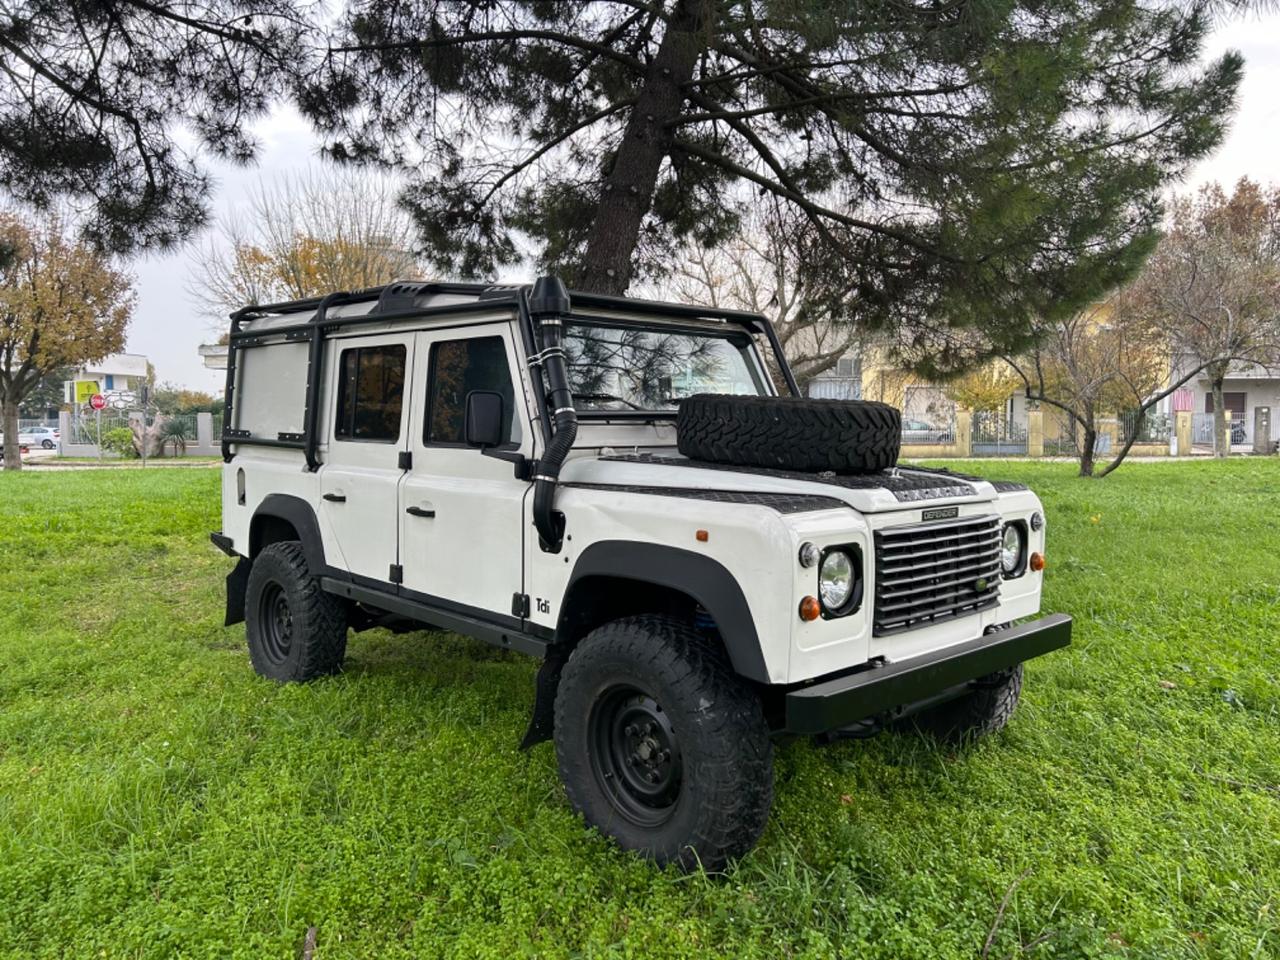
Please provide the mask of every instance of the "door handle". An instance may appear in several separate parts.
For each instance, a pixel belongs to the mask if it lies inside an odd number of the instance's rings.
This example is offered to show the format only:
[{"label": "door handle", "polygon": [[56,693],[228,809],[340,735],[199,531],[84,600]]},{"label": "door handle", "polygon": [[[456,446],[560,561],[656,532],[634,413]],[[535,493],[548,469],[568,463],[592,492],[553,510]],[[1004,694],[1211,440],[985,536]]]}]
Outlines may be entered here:
[{"label": "door handle", "polygon": [[327,501],[337,503],[342,503],[346,502],[346,497],[344,494],[330,493],[325,493],[322,498]]},{"label": "door handle", "polygon": [[407,514],[418,517],[431,518],[435,518],[435,513],[434,509],[428,509],[416,506],[411,506],[406,509]]}]

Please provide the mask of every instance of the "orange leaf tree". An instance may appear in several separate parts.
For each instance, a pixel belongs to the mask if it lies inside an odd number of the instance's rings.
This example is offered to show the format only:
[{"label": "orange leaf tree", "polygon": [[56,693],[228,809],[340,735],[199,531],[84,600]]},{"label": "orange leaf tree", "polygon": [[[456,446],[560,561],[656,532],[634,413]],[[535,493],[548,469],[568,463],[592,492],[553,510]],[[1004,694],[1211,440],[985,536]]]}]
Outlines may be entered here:
[{"label": "orange leaf tree", "polygon": [[131,277],[113,266],[110,260],[84,243],[67,239],[62,222],[55,217],[37,223],[13,214],[0,214],[0,250],[5,254],[0,264],[0,405],[4,434],[5,469],[20,469],[18,450],[18,406],[45,376],[63,365],[81,365],[122,349],[134,302]]}]

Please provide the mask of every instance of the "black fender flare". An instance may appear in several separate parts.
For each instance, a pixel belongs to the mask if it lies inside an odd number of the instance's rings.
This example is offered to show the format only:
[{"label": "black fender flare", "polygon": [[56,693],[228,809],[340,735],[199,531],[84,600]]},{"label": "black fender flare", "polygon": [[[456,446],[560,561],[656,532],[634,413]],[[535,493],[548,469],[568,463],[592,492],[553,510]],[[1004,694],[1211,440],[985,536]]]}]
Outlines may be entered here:
[{"label": "black fender flare", "polygon": [[310,568],[316,576],[326,571],[325,553],[318,522],[313,507],[300,497],[283,494],[269,494],[256,508],[250,523],[249,558],[254,558],[260,550],[263,526],[262,517],[273,517],[286,521],[296,530]]},{"label": "black fender flare", "polygon": [[634,541],[608,540],[591,544],[578,557],[565,592],[557,630],[557,637],[564,636],[575,589],[579,581],[592,576],[604,576],[641,582],[675,590],[692,597],[714,619],[735,672],[748,679],[762,683],[770,682],[754,619],[744,593],[733,574],[715,559],[692,551],[668,545]]},{"label": "black fender flare", "polygon": [[226,603],[224,625],[229,626],[244,621],[248,576],[254,559],[261,550],[266,518],[275,518],[289,523],[297,533],[310,569],[317,575],[326,572],[325,555],[317,519],[311,506],[301,498],[282,494],[271,494],[264,498],[255,510],[250,522],[248,555],[240,557],[235,568],[226,578]]}]

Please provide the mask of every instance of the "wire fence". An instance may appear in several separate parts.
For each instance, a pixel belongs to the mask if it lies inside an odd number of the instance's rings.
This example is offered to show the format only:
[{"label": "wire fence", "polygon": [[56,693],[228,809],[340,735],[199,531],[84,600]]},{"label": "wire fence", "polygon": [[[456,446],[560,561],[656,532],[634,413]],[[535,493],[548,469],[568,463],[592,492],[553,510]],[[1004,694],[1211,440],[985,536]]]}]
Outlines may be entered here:
[{"label": "wire fence", "polygon": [[1012,456],[1025,455],[1027,451],[1027,425],[1009,416],[1003,411],[975,411],[971,423],[971,452],[973,456]]},{"label": "wire fence", "polygon": [[934,445],[954,444],[956,440],[956,431],[954,419],[947,423],[935,423],[927,421],[906,419],[902,421],[901,444]]},{"label": "wire fence", "polygon": [[1169,414],[1149,412],[1140,420],[1138,411],[1128,411],[1117,418],[1119,428],[1118,435],[1121,443],[1127,443],[1132,437],[1135,443],[1167,443],[1173,433],[1173,418]]},{"label": "wire fence", "polygon": [[[151,427],[162,421],[161,436],[165,438],[167,445],[180,449],[185,445],[194,445],[198,439],[198,414],[179,414],[167,415],[149,411],[145,416],[146,426]],[[67,442],[78,444],[97,444],[99,434],[99,422],[97,416],[85,415],[72,418],[70,422],[71,430]],[[104,412],[101,418],[100,429],[103,436],[112,430],[123,428],[132,429],[134,423],[143,419],[143,413],[128,414]],[[216,442],[221,430],[221,415],[214,415],[213,437]]]}]

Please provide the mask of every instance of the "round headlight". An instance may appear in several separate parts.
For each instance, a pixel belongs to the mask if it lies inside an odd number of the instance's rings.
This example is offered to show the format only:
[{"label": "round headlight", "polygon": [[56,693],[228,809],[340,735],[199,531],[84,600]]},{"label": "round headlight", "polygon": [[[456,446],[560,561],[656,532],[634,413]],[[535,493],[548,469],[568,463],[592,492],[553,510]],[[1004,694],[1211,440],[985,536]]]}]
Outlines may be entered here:
[{"label": "round headlight", "polygon": [[848,553],[843,550],[831,550],[823,560],[819,572],[819,593],[824,608],[830,613],[836,613],[852,599],[855,583],[855,571],[852,559]]},{"label": "round headlight", "polygon": [[1022,565],[1024,546],[1023,535],[1020,527],[1016,524],[1011,523],[1004,527],[1001,549],[1001,566],[1004,576],[1010,576],[1018,573]]}]

